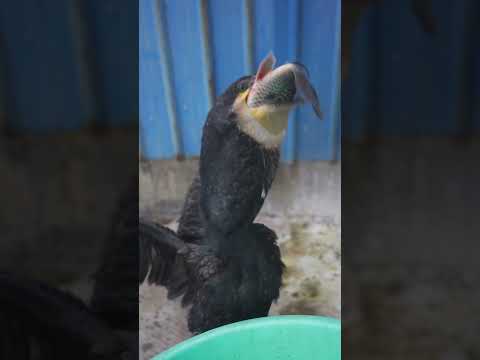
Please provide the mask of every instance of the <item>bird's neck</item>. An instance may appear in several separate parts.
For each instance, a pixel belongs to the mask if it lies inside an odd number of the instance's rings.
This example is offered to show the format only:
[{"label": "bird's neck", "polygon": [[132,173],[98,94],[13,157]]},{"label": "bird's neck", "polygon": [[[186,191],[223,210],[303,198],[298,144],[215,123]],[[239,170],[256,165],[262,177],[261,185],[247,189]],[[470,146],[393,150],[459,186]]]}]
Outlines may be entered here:
[{"label": "bird's neck", "polygon": [[269,149],[278,148],[281,144],[285,135],[288,122],[289,108],[273,109],[267,106],[263,106],[256,108],[250,108],[246,105],[245,100],[246,94],[238,97],[234,105],[234,110],[237,115],[237,121],[239,129],[251,137],[260,144]]},{"label": "bird's neck", "polygon": [[251,109],[250,111],[254,119],[265,129],[272,135],[278,135],[285,131],[287,127],[288,123],[288,116],[289,112],[288,109],[283,109],[279,111],[274,112],[266,111],[261,108],[257,109]]}]

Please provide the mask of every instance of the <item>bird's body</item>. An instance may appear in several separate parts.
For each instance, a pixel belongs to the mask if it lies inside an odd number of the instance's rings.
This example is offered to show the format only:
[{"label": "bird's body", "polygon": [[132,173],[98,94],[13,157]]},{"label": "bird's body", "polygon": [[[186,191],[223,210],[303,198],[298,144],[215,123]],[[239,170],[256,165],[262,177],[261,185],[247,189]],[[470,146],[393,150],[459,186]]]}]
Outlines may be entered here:
[{"label": "bird's body", "polygon": [[272,302],[278,298],[283,268],[275,233],[262,224],[251,224],[235,234],[232,239],[231,254],[219,256],[210,246],[185,243],[172,231],[162,226],[140,220],[140,241],[143,248],[152,250],[148,254],[144,254],[145,261],[154,263],[148,276],[148,281],[167,287],[170,299],[181,297],[183,306],[190,306],[188,321],[189,328],[192,333],[200,333],[233,322],[267,315]]},{"label": "bird's body", "polygon": [[94,287],[90,305],[94,312],[108,321],[110,326],[138,333],[138,270],[139,266],[138,247],[138,211],[139,207],[138,180],[136,175],[118,201],[102,256],[100,266],[95,275]]},{"label": "bird's body", "polygon": [[40,281],[0,271],[0,350],[0,359],[25,360],[51,360],[62,359],[103,360],[136,359],[138,355],[138,217],[138,181],[136,176],[130,188],[124,193],[111,223],[111,229],[99,270],[95,277],[95,284],[92,298],[89,304],[64,291],[59,290]]},{"label": "bird's body", "polygon": [[227,247],[232,243],[223,239],[233,232],[253,222],[261,208],[275,176],[279,159],[279,147],[267,147],[242,130],[242,122],[247,121],[236,112],[234,107],[235,101],[244,88],[248,86],[253,79],[249,77],[240,79],[232,85],[220,99],[221,106],[214,108],[210,113],[204,126],[200,162],[200,202],[203,220],[206,225],[207,239],[210,246]]},{"label": "bird's body", "polygon": [[[168,287],[170,299],[182,296],[183,306],[191,306],[189,313],[189,329],[194,333],[199,333],[228,323],[267,315],[272,302],[278,297],[283,269],[275,233],[263,225],[253,223],[273,182],[279,159],[279,149],[265,147],[241,130],[235,113],[231,111],[239,93],[245,90],[253,81],[253,77],[244,77],[231,85],[217,101],[204,126],[199,174],[194,179],[187,194],[176,234],[165,228],[140,220],[140,237],[145,249],[157,247],[155,253],[163,259],[151,268],[149,281]],[[155,254],[147,254],[152,259],[140,261],[144,263],[154,263]]]},{"label": "bird's body", "polygon": [[96,274],[93,295],[89,305],[74,296],[36,280],[0,272],[0,350],[0,359],[31,360],[52,360],[61,359],[104,360],[133,359],[138,357],[138,268],[139,264],[138,249],[138,181],[136,176],[130,187],[123,193],[111,223],[111,228],[102,259],[100,268]]},{"label": "bird's body", "polygon": [[243,77],[232,83],[218,99],[209,113],[203,129],[199,171],[188,191],[180,219],[177,233],[140,219],[140,229],[141,263],[152,264],[147,280],[167,287],[171,299],[182,295],[182,305],[191,305],[188,318],[189,329],[196,334],[232,322],[268,315],[271,304],[278,298],[283,270],[276,234],[265,226],[254,221],[262,207],[274,179],[280,156],[280,146],[286,130],[289,110],[297,104],[307,101],[312,103],[316,114],[321,117],[317,96],[307,79],[306,69],[301,64],[287,64],[273,71],[274,58],[271,53],[260,65],[256,75]]},{"label": "bird's body", "polygon": [[[248,131],[245,118],[241,119],[232,111],[235,102],[240,94],[244,92],[254,82],[254,77],[248,76],[239,79],[226,90],[224,94],[217,99],[215,106],[209,114],[203,130],[202,145],[199,174],[193,180],[186,197],[179,221],[178,235],[187,242],[202,242],[209,241],[205,234],[207,224],[209,223],[220,231],[226,231],[239,225],[252,222],[261,208],[275,176],[280,156],[279,147],[281,139],[273,146],[267,146],[254,138]],[[252,128],[260,125],[251,124]]]},{"label": "bird's body", "polygon": [[0,359],[31,360],[83,359],[81,360],[98,359],[111,360],[120,358],[128,346],[121,334],[110,328],[106,321],[100,318],[80,300],[69,294],[51,287],[39,281],[3,272],[0,275],[0,286],[2,290],[0,294]]}]

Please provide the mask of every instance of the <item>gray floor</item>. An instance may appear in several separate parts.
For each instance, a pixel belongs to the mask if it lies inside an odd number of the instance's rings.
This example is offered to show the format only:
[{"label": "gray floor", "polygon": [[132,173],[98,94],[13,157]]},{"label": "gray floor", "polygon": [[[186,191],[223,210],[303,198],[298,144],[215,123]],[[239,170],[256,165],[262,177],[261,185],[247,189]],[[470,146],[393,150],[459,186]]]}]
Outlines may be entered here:
[{"label": "gray floor", "polygon": [[344,326],[344,345],[359,359],[378,360],[423,359],[480,359],[480,346],[478,340],[480,325],[477,314],[480,308],[478,253],[474,250],[479,239],[480,224],[478,220],[480,171],[479,161],[480,143],[478,138],[469,142],[443,137],[425,138],[392,138],[368,145],[343,144],[342,151],[342,248],[343,294],[342,322]]}]

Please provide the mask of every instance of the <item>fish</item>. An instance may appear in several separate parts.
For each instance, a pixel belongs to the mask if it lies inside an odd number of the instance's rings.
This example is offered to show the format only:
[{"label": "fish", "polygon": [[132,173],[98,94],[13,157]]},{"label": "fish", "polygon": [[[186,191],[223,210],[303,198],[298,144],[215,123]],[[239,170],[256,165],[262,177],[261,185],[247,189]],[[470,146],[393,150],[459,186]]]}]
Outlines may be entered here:
[{"label": "fish", "polygon": [[253,108],[267,105],[271,106],[300,105],[306,103],[310,103],[316,115],[319,119],[323,119],[323,113],[321,110],[317,93],[310,81],[308,70],[305,65],[299,62],[293,62],[284,64],[274,69],[276,59],[271,51],[264,60],[262,60],[247,98],[247,103],[248,107]]}]

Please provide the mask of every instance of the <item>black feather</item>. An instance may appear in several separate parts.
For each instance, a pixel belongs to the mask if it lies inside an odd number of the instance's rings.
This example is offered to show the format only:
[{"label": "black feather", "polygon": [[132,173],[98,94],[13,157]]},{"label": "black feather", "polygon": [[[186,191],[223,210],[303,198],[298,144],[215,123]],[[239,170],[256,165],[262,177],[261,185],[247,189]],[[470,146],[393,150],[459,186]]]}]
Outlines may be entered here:
[{"label": "black feather", "polygon": [[238,231],[228,240],[233,242],[235,250],[229,255],[225,257],[221,267],[197,287],[192,301],[193,305],[189,313],[189,327],[192,332],[198,333],[230,323],[252,318],[267,316],[272,302],[278,298],[283,270],[279,249],[276,243],[276,236],[274,232],[262,224],[252,224]]},{"label": "black feather", "polygon": [[264,198],[263,194],[267,194],[273,181],[278,165],[280,153],[278,148],[267,149],[239,129],[236,122],[237,115],[224,108],[213,108],[209,115],[203,131],[200,164],[200,180],[201,186],[200,199],[201,213],[205,223],[205,237],[211,246],[228,246],[229,242],[224,240],[225,236],[242,227],[253,222],[264,203]]},{"label": "black feather", "polygon": [[172,266],[175,262],[178,251],[184,247],[184,244],[173,231],[163,226],[140,219],[139,224],[139,245],[142,255],[140,263],[140,276],[139,281],[142,282],[146,279],[150,283],[154,283],[160,285],[166,285],[167,279],[171,277]]},{"label": "black feather", "polygon": [[118,359],[127,347],[109,326],[95,315],[83,302],[69,294],[53,288],[36,280],[29,279],[2,272],[0,276],[0,286],[2,290],[0,294],[1,341],[5,346],[0,347],[0,359],[30,360],[34,358],[47,360],[66,359],[91,359],[95,358]]},{"label": "black feather", "polygon": [[113,217],[110,232],[103,253],[100,266],[94,276],[95,284],[91,304],[93,311],[108,322],[111,327],[134,331],[138,331],[138,289],[140,262],[140,253],[138,243],[138,212],[139,208],[138,185],[138,178],[136,175],[120,199]]},{"label": "black feather", "polygon": [[140,220],[141,278],[147,276],[150,281],[167,287],[169,298],[182,297],[182,306],[191,305],[188,317],[189,329],[195,334],[233,322],[267,315],[272,302],[278,298],[283,269],[275,233],[263,225],[252,223],[263,205],[264,197],[272,183],[279,162],[279,149],[266,149],[237,127],[237,115],[232,110],[232,105],[239,93],[249,88],[253,82],[253,77],[247,76],[236,81],[219,97],[209,114],[203,131],[199,173],[194,179],[185,199],[177,234],[161,226]]}]

